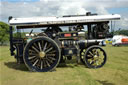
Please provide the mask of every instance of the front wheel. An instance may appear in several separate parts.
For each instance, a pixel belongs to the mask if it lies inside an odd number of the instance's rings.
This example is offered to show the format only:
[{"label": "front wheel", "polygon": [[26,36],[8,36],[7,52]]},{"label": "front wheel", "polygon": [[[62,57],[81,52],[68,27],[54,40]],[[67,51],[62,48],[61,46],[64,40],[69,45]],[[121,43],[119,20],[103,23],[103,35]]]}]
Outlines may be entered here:
[{"label": "front wheel", "polygon": [[106,52],[99,46],[92,46],[90,47],[86,50],[84,58],[86,66],[90,68],[99,68],[103,66],[106,62],[107,58]]},{"label": "front wheel", "polygon": [[60,60],[60,50],[58,46],[55,41],[54,41],[51,39],[47,37],[38,37],[34,39],[29,42],[26,46],[24,50],[24,54],[23,58],[26,65],[31,71],[41,72],[45,72],[53,70],[58,64]]}]

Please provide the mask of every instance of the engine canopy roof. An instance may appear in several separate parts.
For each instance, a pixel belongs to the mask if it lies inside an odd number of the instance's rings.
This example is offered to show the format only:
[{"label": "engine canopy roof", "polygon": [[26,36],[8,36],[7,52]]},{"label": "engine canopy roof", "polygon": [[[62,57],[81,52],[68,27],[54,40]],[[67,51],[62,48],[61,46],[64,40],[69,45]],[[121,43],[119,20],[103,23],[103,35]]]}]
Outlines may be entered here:
[{"label": "engine canopy roof", "polygon": [[13,18],[13,17],[9,19],[9,24],[12,26],[18,26],[16,27],[20,29],[23,28],[34,28],[45,27],[57,25],[59,26],[63,26],[74,25],[81,24],[96,23],[103,22],[107,22],[111,20],[118,20],[122,17],[118,14],[115,14],[111,15],[97,15],[89,16],[85,15],[81,16],[77,15],[79,16],[72,16],[56,17],[39,17],[23,18]]}]

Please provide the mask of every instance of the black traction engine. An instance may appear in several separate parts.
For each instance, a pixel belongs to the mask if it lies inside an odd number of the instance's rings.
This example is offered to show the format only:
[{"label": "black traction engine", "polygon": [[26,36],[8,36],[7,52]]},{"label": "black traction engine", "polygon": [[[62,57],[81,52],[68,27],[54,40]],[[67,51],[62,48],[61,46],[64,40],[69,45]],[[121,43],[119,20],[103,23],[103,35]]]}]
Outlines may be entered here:
[{"label": "black traction engine", "polygon": [[[25,19],[9,17],[10,29],[10,47],[11,55],[16,57],[18,63],[25,63],[29,70],[33,71],[42,72],[52,71],[54,69],[61,63],[65,63],[66,60],[72,60],[73,57],[76,57],[76,62],[79,63],[81,62],[89,68],[99,68],[103,66],[106,62],[107,58],[107,56],[104,50],[99,45],[100,42],[109,36],[109,21],[106,17],[102,16],[98,16],[94,14],[89,13],[85,15],[73,15],[60,17],[54,17],[44,18],[40,19],[34,18],[36,19],[30,19],[25,18]],[[22,30],[31,29],[33,30],[28,30],[25,32],[23,31],[13,32],[13,27],[17,28],[15,29],[18,30]],[[39,28],[41,28],[41,32],[39,29],[37,33],[32,31]],[[118,15],[110,15],[113,17],[115,18]],[[17,35],[19,36],[17,38],[16,34]],[[105,19],[101,19],[104,18],[105,18]]]}]

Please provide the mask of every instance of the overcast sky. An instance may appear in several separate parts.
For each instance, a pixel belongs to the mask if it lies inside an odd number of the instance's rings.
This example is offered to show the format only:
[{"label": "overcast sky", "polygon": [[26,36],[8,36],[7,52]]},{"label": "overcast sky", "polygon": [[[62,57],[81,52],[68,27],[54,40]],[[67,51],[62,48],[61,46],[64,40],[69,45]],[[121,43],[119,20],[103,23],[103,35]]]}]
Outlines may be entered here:
[{"label": "overcast sky", "polygon": [[89,11],[93,13],[104,14],[120,14],[122,17],[120,21],[116,22],[116,29],[122,28],[123,29],[128,29],[128,0],[0,0],[0,21],[8,22],[8,18],[9,16],[18,17],[28,17],[45,16],[58,16],[67,15],[72,14],[70,15],[79,14],[84,14]]}]

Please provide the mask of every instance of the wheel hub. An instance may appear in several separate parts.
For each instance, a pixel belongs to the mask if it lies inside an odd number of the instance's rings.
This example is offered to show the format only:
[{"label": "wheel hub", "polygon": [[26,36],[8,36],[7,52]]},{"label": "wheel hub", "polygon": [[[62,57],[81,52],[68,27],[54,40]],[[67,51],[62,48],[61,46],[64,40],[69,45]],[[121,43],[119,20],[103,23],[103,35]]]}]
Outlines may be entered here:
[{"label": "wheel hub", "polygon": [[98,58],[98,56],[96,55],[94,55],[94,58]]},{"label": "wheel hub", "polygon": [[98,60],[98,56],[96,55],[94,55],[94,60]]},{"label": "wheel hub", "polygon": [[45,52],[41,51],[40,53],[39,51],[39,56],[40,58],[44,58],[45,56]]}]

